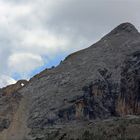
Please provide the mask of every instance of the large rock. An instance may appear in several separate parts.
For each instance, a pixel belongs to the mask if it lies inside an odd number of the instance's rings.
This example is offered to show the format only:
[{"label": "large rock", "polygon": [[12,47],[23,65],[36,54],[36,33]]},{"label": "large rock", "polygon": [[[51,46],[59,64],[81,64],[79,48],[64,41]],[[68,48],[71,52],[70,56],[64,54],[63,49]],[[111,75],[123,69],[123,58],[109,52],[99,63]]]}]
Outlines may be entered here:
[{"label": "large rock", "polygon": [[[139,79],[140,67],[140,35],[136,28],[131,23],[123,23],[117,27],[95,44],[86,49],[77,52],[70,55],[55,68],[45,70],[31,79],[27,85],[18,91],[19,95],[21,96],[19,106],[16,110],[16,113],[12,114],[12,121],[4,123],[4,127],[0,137],[3,140],[42,140],[55,139],[60,140],[67,139],[80,139],[81,136],[85,129],[89,135],[90,127],[87,125],[91,122],[93,125],[97,120],[106,119],[113,117],[128,115],[139,115],[140,105]],[[115,132],[112,131],[111,135],[116,135],[120,133],[117,127]],[[139,130],[139,123],[137,120],[136,123],[136,129]],[[125,130],[121,130],[121,135],[119,138],[124,138],[122,135]],[[128,124],[131,127],[132,120]],[[77,138],[75,136],[77,131],[78,133]],[[6,119],[6,113],[5,114],[4,119]],[[128,126],[125,123],[125,128]],[[95,135],[101,135],[99,133]],[[115,125],[110,124],[114,127]]]},{"label": "large rock", "polygon": [[4,89],[2,89],[4,94],[7,95],[13,94],[15,92],[22,88],[28,84],[28,81],[26,80],[20,80],[18,81],[16,82],[18,83],[13,84],[3,88]]}]

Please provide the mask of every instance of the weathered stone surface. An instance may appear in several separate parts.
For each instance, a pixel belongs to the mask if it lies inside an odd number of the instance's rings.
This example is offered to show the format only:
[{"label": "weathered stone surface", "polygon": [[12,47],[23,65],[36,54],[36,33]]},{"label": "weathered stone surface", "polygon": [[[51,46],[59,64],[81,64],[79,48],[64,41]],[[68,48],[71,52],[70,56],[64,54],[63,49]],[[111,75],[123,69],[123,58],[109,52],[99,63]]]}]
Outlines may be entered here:
[{"label": "weathered stone surface", "polygon": [[117,108],[120,115],[126,115],[131,114],[140,115],[140,51],[136,51],[136,52],[128,56],[128,58],[126,59],[122,68],[121,79],[121,86],[118,102],[118,108]]},{"label": "weathered stone surface", "polygon": [[12,94],[22,88],[28,84],[28,81],[26,80],[19,80],[18,82],[12,85],[10,85],[2,89],[3,93],[3,94],[8,95]]},{"label": "weathered stone surface", "polygon": [[14,114],[17,110],[19,104],[22,97],[19,93],[17,93],[17,92],[9,96],[3,95],[5,94],[1,95],[0,100],[0,131],[1,131],[9,127],[14,115]]},{"label": "weathered stone surface", "polygon": [[21,80],[16,83],[17,84],[10,85],[0,90],[0,131],[2,131],[9,128],[12,121],[13,121],[14,115],[18,109],[19,104],[21,100],[22,96],[18,91],[20,89],[24,87],[28,82],[25,80]]},{"label": "weathered stone surface", "polygon": [[[130,115],[139,115],[139,102],[140,104],[139,96],[140,92],[139,91],[139,69],[140,65],[139,61],[140,41],[140,35],[136,28],[131,23],[125,23],[120,25],[95,44],[86,49],[77,52],[70,55],[55,68],[45,70],[32,78],[26,86],[18,89],[17,94],[21,98],[17,100],[15,94],[4,94],[7,96],[1,96],[0,100],[0,114],[5,114],[0,116],[4,118],[0,123],[1,127],[0,139],[5,140],[44,140],[49,139],[53,140],[82,139],[83,134],[85,139],[90,140],[90,134],[94,136],[93,138],[96,140],[96,134],[100,139],[104,137],[107,139],[115,139],[124,138],[123,134],[126,129],[128,135],[134,124],[135,125],[134,130],[139,130],[139,122],[133,124],[130,120],[129,125],[119,129],[115,127],[116,124],[112,126],[112,122],[107,128],[108,129],[104,131],[104,128],[94,135],[89,130],[95,131],[101,128],[99,124],[97,128],[89,126],[91,121],[93,124],[98,120],[102,120],[117,116]],[[16,108],[13,115],[10,110],[9,107]],[[13,104],[17,101],[19,103],[13,106]],[[6,122],[5,119],[10,121],[10,123]],[[119,133],[122,136],[117,137]],[[9,104],[10,102],[12,100],[12,105]],[[79,133],[75,136],[75,132]],[[100,134],[104,132],[107,134]],[[86,135],[84,132],[87,130]]]}]

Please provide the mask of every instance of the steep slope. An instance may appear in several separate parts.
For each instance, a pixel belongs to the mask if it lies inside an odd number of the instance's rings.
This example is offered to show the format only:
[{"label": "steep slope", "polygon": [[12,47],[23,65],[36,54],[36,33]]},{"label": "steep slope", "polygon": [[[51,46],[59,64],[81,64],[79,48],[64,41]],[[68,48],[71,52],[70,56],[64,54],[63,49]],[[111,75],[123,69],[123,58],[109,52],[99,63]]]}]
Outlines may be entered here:
[{"label": "steep slope", "polygon": [[[139,86],[140,80],[139,76],[140,70],[140,35],[136,28],[131,23],[123,23],[116,28],[96,43],[88,48],[72,54],[67,57],[60,65],[52,69],[47,69],[34,77],[30,80],[28,85],[18,91],[22,97],[19,106],[19,115],[22,111],[22,117],[20,114],[20,119],[25,127],[23,128],[18,127],[18,131],[9,130],[7,135],[9,136],[3,140],[27,140],[38,139],[42,140],[49,139],[55,139],[59,140],[66,139],[74,139],[76,135],[73,131],[81,133],[91,128],[87,126],[91,120],[93,122],[98,119],[107,119],[114,116],[135,115],[140,115],[140,90]],[[137,130],[140,130],[140,125],[136,123],[135,125]],[[23,132],[23,134],[19,134],[20,128]],[[16,126],[12,122],[11,125]],[[130,125],[132,121],[128,123]],[[78,124],[78,127],[74,124]]]},{"label": "steep slope", "polygon": [[[25,80],[21,80],[16,83],[12,85],[7,86],[0,90],[0,133],[1,131],[0,136],[0,140],[8,140],[6,139],[13,140],[9,137],[8,136],[10,132],[9,133],[9,128],[11,132],[13,125],[10,125],[13,123],[18,124],[18,120],[19,120],[17,116],[18,111],[19,109],[18,107],[21,102],[22,95],[17,91],[22,88],[28,84],[29,83]],[[17,133],[17,130],[15,128],[15,124],[13,130],[14,128],[15,133]],[[19,111],[21,112],[24,110],[22,109]],[[20,113],[19,115],[21,116],[22,114]],[[20,124],[21,126],[21,121]]]}]

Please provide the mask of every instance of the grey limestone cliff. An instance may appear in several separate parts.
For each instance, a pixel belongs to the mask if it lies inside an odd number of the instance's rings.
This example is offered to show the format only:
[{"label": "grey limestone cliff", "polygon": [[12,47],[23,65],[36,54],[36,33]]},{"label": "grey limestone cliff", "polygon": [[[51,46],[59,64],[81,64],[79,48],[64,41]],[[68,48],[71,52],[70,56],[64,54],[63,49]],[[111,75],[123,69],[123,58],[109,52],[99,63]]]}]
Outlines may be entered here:
[{"label": "grey limestone cliff", "polygon": [[[107,123],[104,124],[104,119],[109,119],[113,117],[123,117],[127,115],[140,115],[140,48],[140,35],[137,29],[131,23],[123,23],[117,27],[99,41],[86,49],[76,52],[70,55],[54,69],[47,69],[30,79],[29,83],[17,92],[20,97],[17,108],[14,112],[12,117],[7,118],[6,115],[4,116],[6,120],[0,121],[0,140],[47,140],[51,139],[62,140],[77,140],[75,139],[84,140],[89,140],[95,138],[94,131],[97,131],[98,127],[92,125],[98,120],[102,120],[101,123],[107,126],[107,128],[102,128],[105,132],[105,134],[97,135],[107,137],[107,130],[110,130],[111,136],[106,139],[113,139],[113,134],[122,133],[130,134],[127,126],[131,127],[131,123],[133,122],[133,127],[135,124],[135,129],[140,130],[139,119],[134,117],[135,121],[129,121],[133,118],[127,120],[125,124],[119,130],[111,119],[109,124],[115,127],[113,133]],[[5,97],[1,96],[0,99],[0,104],[3,102]],[[0,106],[0,112],[4,105]],[[125,138],[121,134],[119,138]],[[97,122],[97,126],[101,124]],[[87,125],[91,123],[91,126]],[[13,98],[13,94],[11,98]]]}]

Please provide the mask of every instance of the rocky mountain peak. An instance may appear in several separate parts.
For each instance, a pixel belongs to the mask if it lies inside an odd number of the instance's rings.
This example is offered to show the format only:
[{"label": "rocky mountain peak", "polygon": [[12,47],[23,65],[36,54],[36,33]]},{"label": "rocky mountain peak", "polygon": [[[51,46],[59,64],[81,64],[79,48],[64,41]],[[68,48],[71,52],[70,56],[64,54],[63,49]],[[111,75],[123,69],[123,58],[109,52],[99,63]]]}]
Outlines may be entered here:
[{"label": "rocky mountain peak", "polygon": [[[54,68],[45,70],[33,78],[28,82],[19,81],[14,85],[9,86],[4,90],[3,88],[1,92],[6,91],[6,96],[0,96],[0,140],[56,140],[80,140],[103,139],[112,140],[115,136],[115,140],[120,139],[133,139],[135,134],[139,136],[136,140],[140,139],[140,129],[138,121],[121,122],[119,127],[119,123],[114,120],[115,124],[110,123],[110,120],[115,117],[125,117],[128,115],[132,115],[138,117],[140,114],[140,43],[140,35],[136,28],[131,23],[124,23],[119,25],[100,41],[90,47],[75,53],[66,58],[60,65]],[[101,122],[101,120],[107,121],[108,127],[105,125],[101,128],[102,124],[97,126],[96,121]],[[136,130],[134,134],[132,130]],[[80,138],[84,135],[84,139]],[[98,129],[95,129],[96,125]]]},{"label": "rocky mountain peak", "polygon": [[133,24],[126,22],[127,23],[123,23],[119,25],[109,33],[110,36],[115,35],[117,35],[121,33],[133,34],[134,36],[134,34],[137,35],[139,34],[138,30],[136,28]]}]

